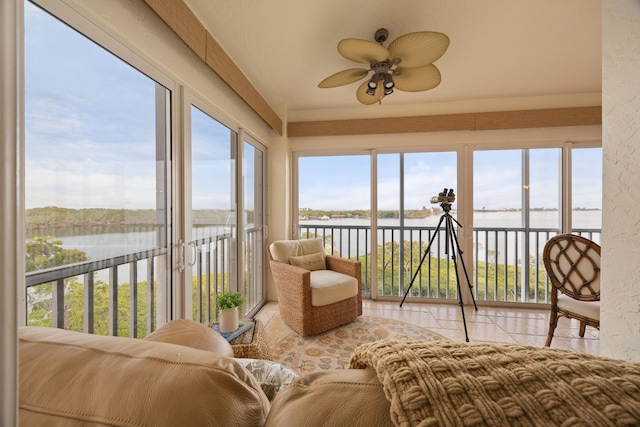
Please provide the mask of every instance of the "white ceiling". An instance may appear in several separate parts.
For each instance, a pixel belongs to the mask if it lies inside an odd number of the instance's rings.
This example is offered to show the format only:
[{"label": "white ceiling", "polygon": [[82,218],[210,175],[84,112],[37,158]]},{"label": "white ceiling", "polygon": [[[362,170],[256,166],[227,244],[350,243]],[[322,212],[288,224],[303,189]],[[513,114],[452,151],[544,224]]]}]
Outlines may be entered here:
[{"label": "white ceiling", "polygon": [[[601,105],[602,74],[601,69],[601,0],[318,0],[185,0],[185,2],[277,113],[290,121],[341,118],[390,116]],[[382,105],[364,106],[356,100],[355,93],[360,82],[337,88],[321,89],[316,86],[324,78],[340,70],[363,66],[342,57],[336,50],[338,42],[346,37],[373,40],[373,34],[381,26],[389,30],[389,41],[407,33],[417,31],[438,31],[448,35],[451,41],[448,51],[434,63],[442,73],[442,83],[432,90],[416,93],[396,91],[382,100]]]}]

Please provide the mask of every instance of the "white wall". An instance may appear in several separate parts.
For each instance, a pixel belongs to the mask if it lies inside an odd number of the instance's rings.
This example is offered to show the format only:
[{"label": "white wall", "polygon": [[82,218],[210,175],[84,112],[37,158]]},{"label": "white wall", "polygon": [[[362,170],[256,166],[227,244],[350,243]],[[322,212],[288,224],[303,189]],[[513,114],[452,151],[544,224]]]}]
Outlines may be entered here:
[{"label": "white wall", "polygon": [[640,362],[640,78],[640,0],[603,0],[603,147],[604,151],[603,172],[603,210],[601,318],[600,353],[604,356]]}]

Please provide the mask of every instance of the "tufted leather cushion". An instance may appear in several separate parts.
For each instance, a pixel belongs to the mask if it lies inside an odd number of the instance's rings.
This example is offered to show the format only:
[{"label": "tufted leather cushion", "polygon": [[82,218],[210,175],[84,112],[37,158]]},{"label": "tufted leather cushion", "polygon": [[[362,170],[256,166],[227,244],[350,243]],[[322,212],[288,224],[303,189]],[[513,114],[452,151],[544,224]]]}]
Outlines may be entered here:
[{"label": "tufted leather cushion", "polygon": [[178,345],[130,338],[98,336],[44,327],[21,327],[19,331],[19,412],[21,426],[123,426],[263,426],[269,409],[269,402],[254,377],[235,360],[208,352]]},{"label": "tufted leather cushion", "polygon": [[211,328],[194,321],[185,319],[176,319],[162,326],[152,333],[144,338],[143,340],[169,343],[181,345],[212,352],[223,356],[232,357],[234,356],[233,350],[230,344],[221,335]]}]

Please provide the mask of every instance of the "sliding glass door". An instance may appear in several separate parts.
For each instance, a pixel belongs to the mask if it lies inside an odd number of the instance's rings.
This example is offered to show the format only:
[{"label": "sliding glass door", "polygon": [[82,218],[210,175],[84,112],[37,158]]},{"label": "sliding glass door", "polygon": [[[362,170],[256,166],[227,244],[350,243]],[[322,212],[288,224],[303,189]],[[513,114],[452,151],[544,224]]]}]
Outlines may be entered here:
[{"label": "sliding glass door", "polygon": [[185,292],[186,314],[196,321],[205,323],[213,321],[216,317],[216,293],[226,290],[237,290],[237,263],[236,166],[238,134],[224,125],[202,110],[192,105],[190,109],[190,154],[185,170],[191,171],[185,195],[189,195],[186,219],[187,228],[186,243],[183,247],[186,274]]},{"label": "sliding glass door", "polygon": [[170,81],[152,70],[141,71],[30,2],[25,2],[25,158],[27,324],[56,327],[97,334],[142,337],[166,321],[171,301],[171,184],[170,180],[171,150],[170,125],[172,91]]},{"label": "sliding glass door", "polygon": [[601,222],[601,171],[602,155],[601,148],[569,143],[561,147],[549,148],[529,148],[509,150],[479,150],[474,152],[473,200],[474,246],[476,299],[490,301],[546,303],[550,302],[549,285],[543,263],[542,254],[545,244],[551,236],[561,233],[575,233],[599,242]]},{"label": "sliding glass door", "polygon": [[243,261],[240,273],[243,277],[243,291],[245,298],[244,311],[251,314],[266,301],[266,289],[264,277],[265,273],[263,267],[265,244],[265,210],[266,212],[264,178],[266,174],[266,148],[248,135],[243,133],[242,192],[242,227],[243,241],[241,254]]},{"label": "sliding glass door", "polygon": [[236,291],[242,293],[245,301],[242,316],[252,316],[266,301],[266,297],[263,266],[265,221],[264,179],[265,173],[266,148],[240,129],[234,129],[216,118],[221,115],[198,100],[188,108],[187,115],[190,124],[185,143],[185,169],[187,173],[185,181],[185,231],[181,251],[182,266],[184,273],[185,286],[184,290],[186,315],[201,323],[209,323],[217,320],[216,306],[217,294],[223,291]]},{"label": "sliding glass door", "polygon": [[[378,264],[378,296],[403,296],[410,288],[409,297],[443,298],[456,298],[457,294],[453,263],[446,262],[444,224],[436,231],[443,213],[441,205],[431,203],[431,197],[435,196],[445,188],[457,190],[457,152],[432,152],[430,153],[401,153],[381,154],[377,156],[378,187],[378,208],[377,215],[379,255]],[[421,264],[425,252],[432,238],[433,243]],[[453,213],[457,210],[457,201],[452,205]]]}]

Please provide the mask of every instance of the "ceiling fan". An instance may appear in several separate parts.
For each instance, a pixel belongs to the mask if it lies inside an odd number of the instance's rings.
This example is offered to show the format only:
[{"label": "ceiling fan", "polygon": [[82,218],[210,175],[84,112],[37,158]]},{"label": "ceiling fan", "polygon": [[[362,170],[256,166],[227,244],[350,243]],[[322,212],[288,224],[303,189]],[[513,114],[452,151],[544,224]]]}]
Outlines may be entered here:
[{"label": "ceiling fan", "polygon": [[321,88],[331,88],[346,85],[360,80],[373,71],[371,78],[357,89],[356,96],[359,102],[366,105],[370,105],[381,101],[383,97],[392,93],[394,88],[402,91],[413,92],[425,91],[437,87],[441,80],[441,73],[433,63],[444,54],[449,45],[449,38],[443,33],[426,31],[409,33],[397,38],[390,43],[388,49],[382,45],[388,39],[388,29],[382,28],[376,31],[374,36],[375,42],[366,40],[350,38],[341,40],[338,44],[338,51],[343,57],[356,62],[369,64],[370,68],[351,68],[336,73],[326,78],[317,85]]}]

